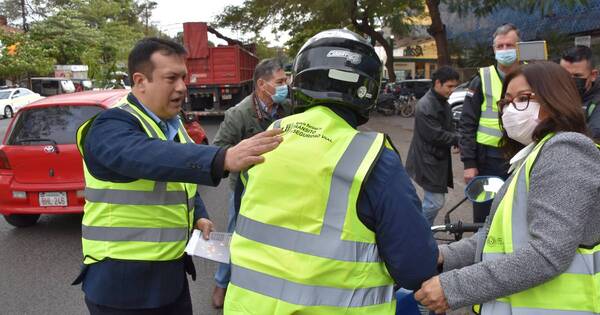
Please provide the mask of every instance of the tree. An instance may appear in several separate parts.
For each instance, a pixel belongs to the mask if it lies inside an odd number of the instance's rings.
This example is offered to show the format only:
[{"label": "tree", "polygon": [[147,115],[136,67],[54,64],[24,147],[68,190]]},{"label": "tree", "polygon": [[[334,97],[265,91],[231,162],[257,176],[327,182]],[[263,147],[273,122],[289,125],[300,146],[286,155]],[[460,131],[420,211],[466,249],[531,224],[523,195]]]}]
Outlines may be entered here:
[{"label": "tree", "polygon": [[[52,72],[55,60],[47,55],[45,50],[37,41],[31,40],[27,34],[11,33],[7,33],[0,31],[0,40],[3,46],[0,50],[0,77],[7,78],[14,82],[16,82],[25,77],[35,75],[46,75]],[[8,54],[6,48],[13,45],[16,45],[15,54]]]},{"label": "tree", "polygon": [[[532,13],[535,10],[540,10],[542,14],[549,12],[556,1],[532,0],[426,0],[427,7],[432,21],[431,25],[428,29],[428,33],[434,38],[437,46],[438,66],[448,65],[450,62],[450,56],[448,48],[448,41],[445,26],[442,21],[439,7],[441,2],[447,4],[451,12],[456,12],[462,16],[472,13],[479,17],[487,16],[495,10],[500,8],[507,7],[519,10],[526,10]],[[577,5],[588,5],[588,0],[560,0],[559,3],[568,7],[572,8]]]},{"label": "tree", "polygon": [[393,34],[401,35],[407,33],[410,27],[411,17],[422,15],[424,8],[421,0],[332,0],[328,1],[314,0],[246,0],[241,6],[227,6],[222,14],[217,17],[217,22],[220,27],[230,27],[236,30],[259,33],[263,29],[273,26],[273,31],[283,31],[288,33],[292,39],[288,43],[290,47],[290,53],[295,53],[305,40],[323,30],[331,28],[348,28],[366,35],[374,42],[378,43],[385,49],[387,57],[386,65],[390,80],[395,80],[395,74],[393,68],[393,56],[392,45],[379,30],[383,27],[389,27]]},{"label": "tree", "polygon": [[158,4],[154,1],[149,1],[147,0],[142,3],[138,5],[138,9],[141,13],[142,19],[145,25],[145,35],[148,36],[149,32],[149,19],[150,19],[152,15],[152,11],[156,8]]},{"label": "tree", "polygon": [[[47,50],[48,54],[60,64],[85,64],[89,66],[88,76],[102,82],[109,78],[111,73],[125,65],[130,50],[136,42],[144,36],[144,27],[140,20],[140,11],[136,3],[131,0],[75,0],[61,5],[54,14],[41,21],[32,23],[30,34],[31,38],[39,42],[42,47]],[[150,28],[151,33],[156,31]]]},{"label": "tree", "polygon": [[41,20],[45,18],[50,14],[55,11],[56,8],[69,2],[68,0],[5,0],[0,3],[0,15],[6,16],[9,21],[19,25],[24,31],[28,31],[31,22]]}]

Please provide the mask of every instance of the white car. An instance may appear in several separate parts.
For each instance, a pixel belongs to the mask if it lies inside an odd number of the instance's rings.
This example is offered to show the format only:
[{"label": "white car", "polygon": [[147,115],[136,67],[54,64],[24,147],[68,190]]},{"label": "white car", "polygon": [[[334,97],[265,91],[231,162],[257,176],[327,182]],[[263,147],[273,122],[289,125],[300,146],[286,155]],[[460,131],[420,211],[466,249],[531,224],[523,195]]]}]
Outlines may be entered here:
[{"label": "white car", "polygon": [[6,89],[0,89],[0,115],[6,118],[11,118],[19,109],[28,104],[43,98],[40,94],[32,92],[31,90],[24,88],[10,88]]},{"label": "white car", "polygon": [[468,81],[461,84],[457,86],[457,87],[448,98],[448,102],[451,107],[452,111],[453,120],[457,126],[462,113],[463,104],[467,93],[467,87],[469,83]]}]

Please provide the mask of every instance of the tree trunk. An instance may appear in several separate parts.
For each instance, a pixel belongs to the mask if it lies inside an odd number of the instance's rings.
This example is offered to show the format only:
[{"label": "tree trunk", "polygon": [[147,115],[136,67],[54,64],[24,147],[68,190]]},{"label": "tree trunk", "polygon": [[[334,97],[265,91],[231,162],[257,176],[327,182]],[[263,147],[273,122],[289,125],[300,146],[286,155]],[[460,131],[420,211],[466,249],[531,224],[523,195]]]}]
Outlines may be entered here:
[{"label": "tree trunk", "polygon": [[426,3],[432,23],[430,27],[426,30],[435,40],[436,45],[437,49],[438,61],[438,67],[450,65],[450,57],[448,47],[448,42],[447,37],[446,28],[442,21],[439,9],[440,0],[426,0]]},{"label": "tree trunk", "polygon": [[384,48],[387,56],[385,65],[388,72],[388,76],[389,82],[396,82],[396,76],[394,70],[393,61],[393,49],[391,44],[385,39],[381,33],[375,31],[375,29],[369,24],[368,15],[365,10],[365,14],[361,17],[361,22],[358,21],[358,5],[357,1],[353,1],[353,5],[351,8],[351,19],[352,23],[357,29],[371,37],[370,38],[373,43],[373,40],[380,43]]},{"label": "tree trunk", "polygon": [[20,2],[21,4],[22,22],[22,28],[25,33],[26,31],[27,33],[28,29],[26,21],[26,13],[25,0],[21,0]]}]

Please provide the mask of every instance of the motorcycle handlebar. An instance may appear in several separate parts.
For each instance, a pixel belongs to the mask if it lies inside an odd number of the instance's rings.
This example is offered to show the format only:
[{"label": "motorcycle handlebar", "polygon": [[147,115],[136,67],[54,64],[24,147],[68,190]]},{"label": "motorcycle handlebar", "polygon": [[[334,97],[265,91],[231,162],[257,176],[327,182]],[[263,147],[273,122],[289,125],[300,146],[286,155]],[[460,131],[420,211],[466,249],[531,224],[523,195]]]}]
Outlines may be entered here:
[{"label": "motorcycle handlebar", "polygon": [[473,232],[477,232],[483,225],[483,223],[464,223],[460,221],[456,223],[451,223],[443,225],[432,226],[431,229],[432,232],[441,232],[458,233]]}]

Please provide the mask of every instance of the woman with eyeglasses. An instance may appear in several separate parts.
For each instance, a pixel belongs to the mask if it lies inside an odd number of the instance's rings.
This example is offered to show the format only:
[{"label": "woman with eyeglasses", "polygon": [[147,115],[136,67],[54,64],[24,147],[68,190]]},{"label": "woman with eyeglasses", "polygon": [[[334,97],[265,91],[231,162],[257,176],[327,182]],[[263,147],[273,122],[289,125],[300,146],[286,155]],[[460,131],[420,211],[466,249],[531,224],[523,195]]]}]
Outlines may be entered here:
[{"label": "woman with eyeglasses", "polygon": [[575,315],[600,314],[600,151],[588,136],[580,99],[576,87],[569,74],[556,63],[540,62],[523,66],[506,76],[503,88],[504,99],[498,102],[504,131],[503,148],[510,157],[512,173],[494,200],[491,213],[482,229],[470,238],[448,245],[441,245],[438,262],[444,273],[425,282],[415,296],[421,303],[437,313],[479,303],[481,314],[530,314]]}]

